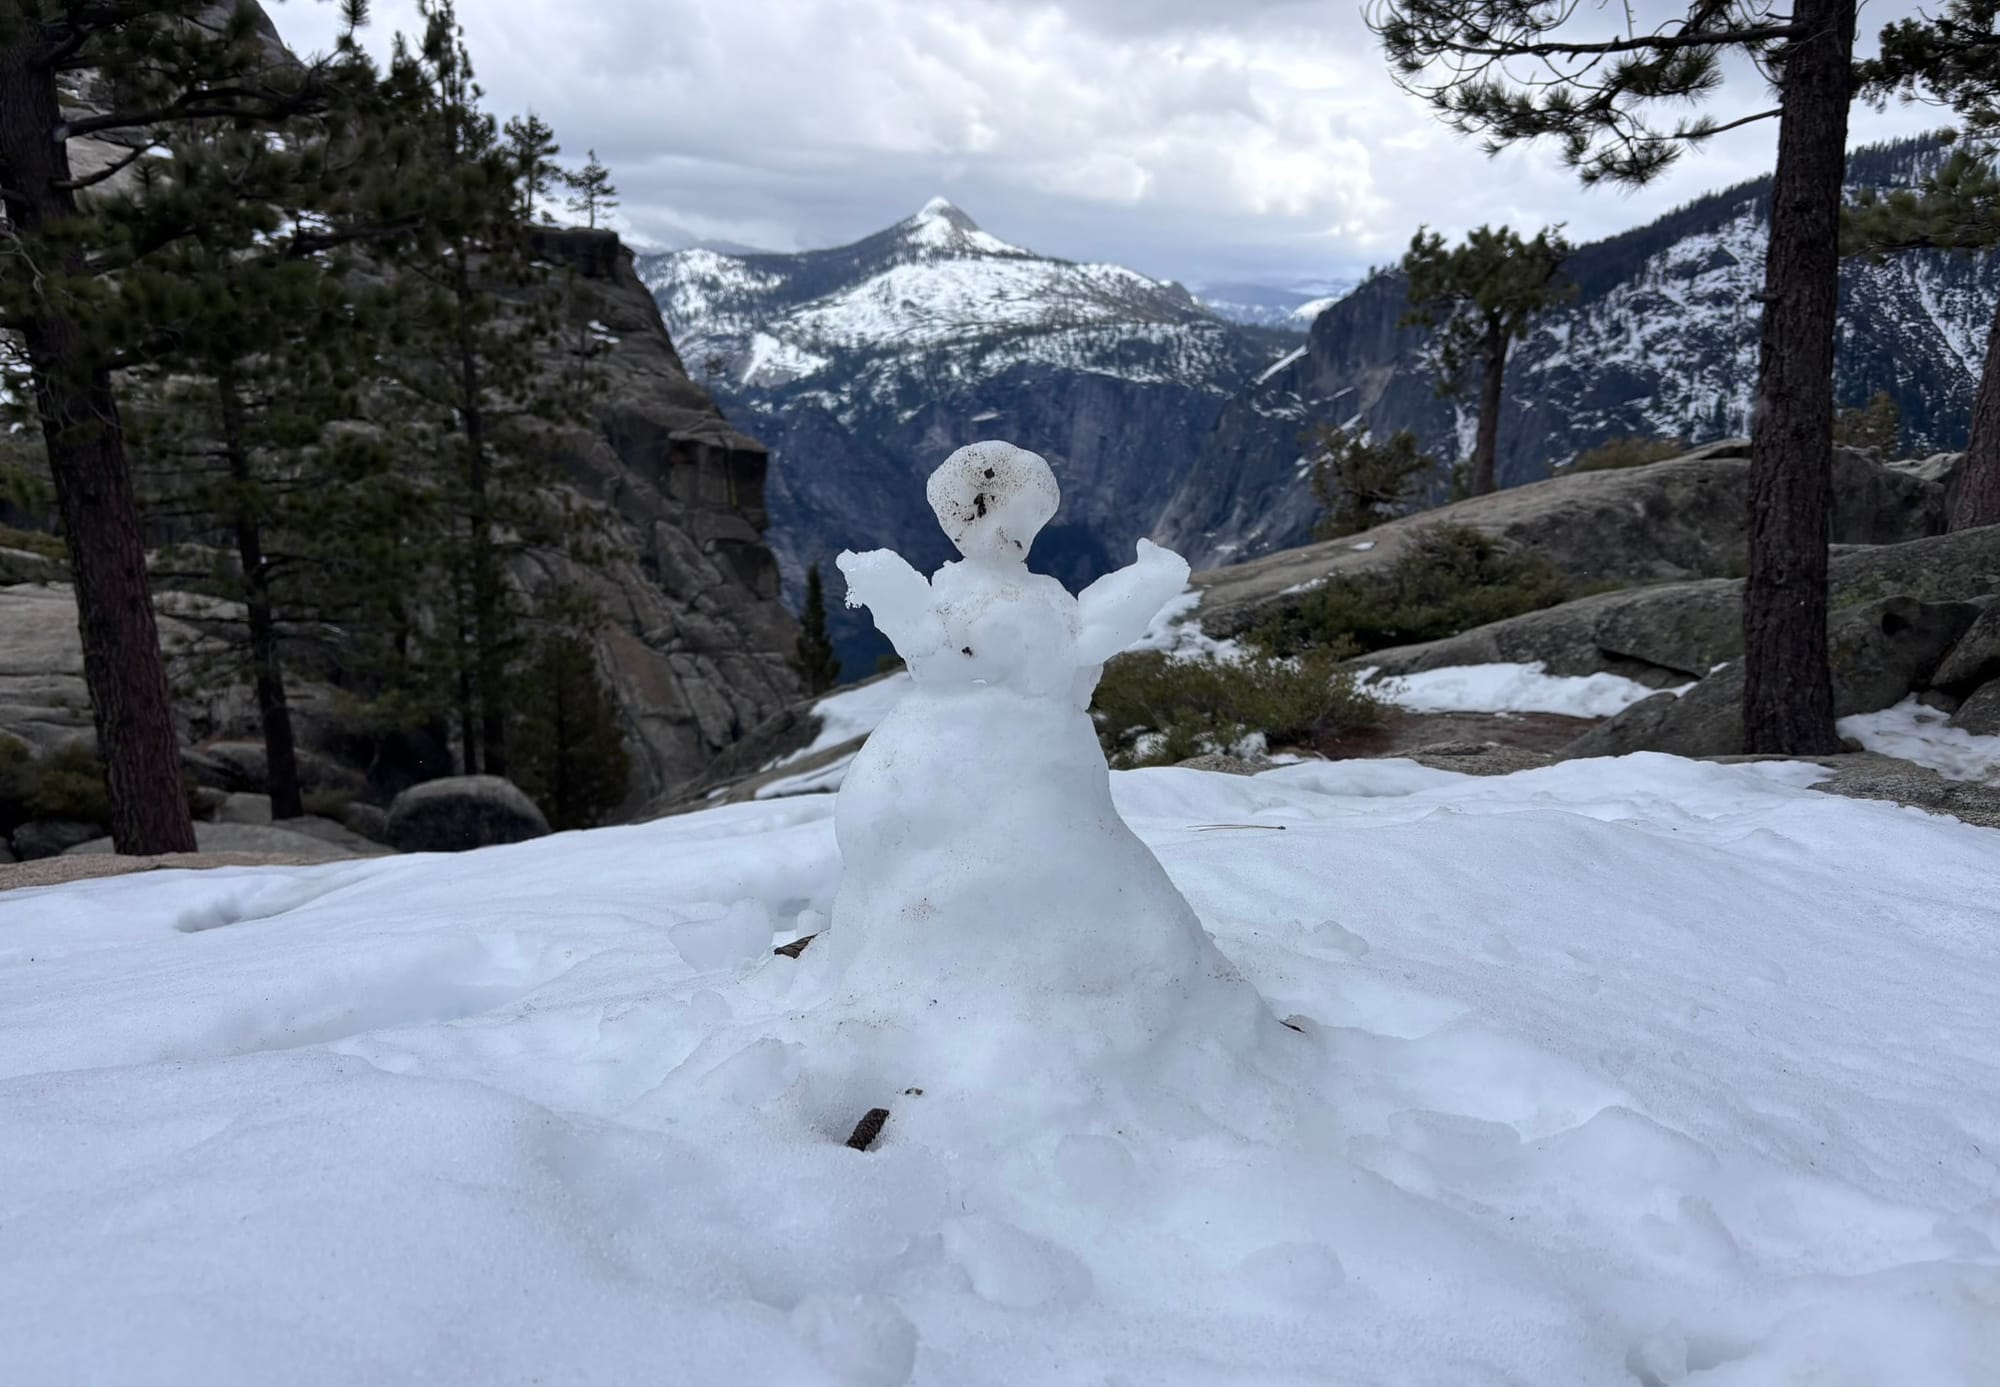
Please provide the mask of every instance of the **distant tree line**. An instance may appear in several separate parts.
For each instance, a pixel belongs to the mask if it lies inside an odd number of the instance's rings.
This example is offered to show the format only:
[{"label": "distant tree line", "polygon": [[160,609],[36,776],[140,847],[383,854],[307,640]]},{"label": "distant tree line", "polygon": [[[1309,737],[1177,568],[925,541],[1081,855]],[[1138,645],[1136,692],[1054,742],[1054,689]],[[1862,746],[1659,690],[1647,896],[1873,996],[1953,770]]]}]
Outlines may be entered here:
[{"label": "distant tree line", "polygon": [[[422,30],[378,66],[356,42],[365,0],[342,0],[343,32],[330,55],[295,61],[246,7],[216,15],[204,0],[104,6],[44,1],[0,5],[0,324],[11,346],[0,367],[39,430],[76,600],[115,844],[124,853],[194,848],[150,586],[159,577],[207,598],[204,678],[247,680],[264,730],[274,816],[303,812],[288,666],[323,642],[357,726],[448,729],[464,769],[510,775],[555,795],[551,818],[586,823],[624,797],[624,752],[590,652],[596,613],[576,592],[527,590],[509,571],[531,552],[588,562],[604,550],[604,526],[559,480],[554,431],[583,417],[593,395],[592,343],[561,321],[563,274],[535,253],[529,223],[562,175],[552,130],[532,114],[501,126],[485,111],[450,0],[422,0]],[[616,193],[595,157],[578,184],[594,223]],[[175,537],[148,569],[147,529]]]}]

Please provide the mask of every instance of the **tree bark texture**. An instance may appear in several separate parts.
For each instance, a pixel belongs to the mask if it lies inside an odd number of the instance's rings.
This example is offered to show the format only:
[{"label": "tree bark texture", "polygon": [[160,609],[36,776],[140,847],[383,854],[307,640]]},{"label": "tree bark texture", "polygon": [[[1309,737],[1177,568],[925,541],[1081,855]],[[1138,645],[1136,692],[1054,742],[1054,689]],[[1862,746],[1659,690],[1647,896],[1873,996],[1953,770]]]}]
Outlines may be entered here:
[{"label": "tree bark texture", "polygon": [[[86,680],[112,807],[112,835],[117,852],[142,855],[195,850],[196,842],[185,793],[169,688],[149,586],[143,535],[108,370],[97,364],[83,330],[46,296],[43,306],[22,328],[73,578]],[[51,136],[61,122],[54,73],[34,60],[35,29],[30,25],[25,36],[0,50],[0,184],[10,189],[8,219],[28,235],[75,215],[74,195],[61,186],[71,175],[65,145]],[[53,276],[79,275],[86,267],[76,258],[45,269]],[[6,264],[6,274],[37,273],[17,255]]]},{"label": "tree bark texture", "polygon": [[1484,496],[1496,490],[1497,437],[1508,348],[1508,335],[1499,323],[1488,323],[1482,351],[1484,367],[1480,405],[1475,442],[1468,482],[1470,496]]},{"label": "tree bark texture", "polygon": [[262,541],[261,522],[248,508],[252,470],[246,443],[242,406],[232,372],[225,364],[217,373],[217,392],[225,449],[232,479],[238,486],[234,527],[239,561],[243,574],[254,689],[266,748],[267,786],[274,820],[297,818],[304,814],[294,734],[284,682],[279,641]]},{"label": "tree bark texture", "polygon": [[1827,560],[1831,482],[1832,381],[1838,286],[1838,223],[1842,201],[1856,0],[1798,0],[1793,20],[1804,31],[1787,48],[1783,66],[1778,160],[1774,177],[1750,476],[1749,570],[1744,599],[1744,750],[1751,753],[1816,754],[1838,751],[1827,643]]},{"label": "tree bark texture", "polygon": [[1980,384],[1976,397],[1961,479],[1950,520],[1950,529],[1955,531],[2000,523],[2000,305],[1996,305],[1995,317],[1989,335]]}]

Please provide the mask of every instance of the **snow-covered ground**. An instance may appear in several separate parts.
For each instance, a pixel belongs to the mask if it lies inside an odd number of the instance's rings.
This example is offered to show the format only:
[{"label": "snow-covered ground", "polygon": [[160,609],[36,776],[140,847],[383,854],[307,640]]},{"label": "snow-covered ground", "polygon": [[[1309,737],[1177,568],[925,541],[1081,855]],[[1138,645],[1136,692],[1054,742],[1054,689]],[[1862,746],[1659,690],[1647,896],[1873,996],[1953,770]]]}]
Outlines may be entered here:
[{"label": "snow-covered ground", "polygon": [[1726,767],[1641,755],[1479,780],[1385,761],[1299,764],[1250,779],[1167,769],[1114,776],[1118,804],[1279,1019],[1281,1087],[1199,1090],[1185,1107],[1004,1095],[1031,1119],[1006,1142],[950,1140],[919,1106],[954,1096],[901,1094],[873,1151],[843,1147],[851,1120],[800,1098],[813,1021],[843,1003],[770,942],[822,925],[839,873],[826,795],[752,804],[451,857],[405,857],[304,868],[143,874],[0,897],[0,1378],[23,1387],[84,1383],[1217,1383],[1991,1385],[2000,1357],[2000,837],[1908,809],[1810,792],[1811,766]]},{"label": "snow-covered ground", "polygon": [[1925,706],[1912,697],[1886,710],[1843,718],[1838,724],[1838,731],[1859,741],[1866,749],[1901,758],[1936,770],[1950,778],[1972,781],[2000,782],[2000,737],[1976,735],[1948,725],[1948,714]]}]

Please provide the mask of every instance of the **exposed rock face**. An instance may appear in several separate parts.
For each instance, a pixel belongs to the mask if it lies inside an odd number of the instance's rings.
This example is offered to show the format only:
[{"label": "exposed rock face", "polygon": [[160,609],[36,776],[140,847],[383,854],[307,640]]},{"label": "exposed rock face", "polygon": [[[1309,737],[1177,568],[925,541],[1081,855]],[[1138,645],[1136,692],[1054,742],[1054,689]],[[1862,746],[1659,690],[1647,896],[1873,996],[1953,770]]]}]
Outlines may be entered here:
[{"label": "exposed rock face", "polygon": [[[763,541],[766,456],[762,445],[730,428],[710,398],[684,373],[650,294],[633,273],[631,256],[608,231],[538,232],[543,257],[571,271],[564,310],[572,330],[596,341],[605,385],[590,426],[562,431],[561,459],[578,492],[604,512],[619,556],[597,569],[525,561],[517,576],[527,584],[561,579],[597,595],[609,619],[599,638],[600,659],[626,724],[634,807],[697,774],[716,754],[798,695],[799,684],[787,661],[797,626],[780,601],[777,563]],[[93,739],[73,597],[66,584],[0,586],[0,727],[43,753],[76,738]],[[188,759],[199,780],[227,790],[265,790],[260,723],[244,690],[225,690],[178,707],[185,740],[208,745]],[[359,744],[338,729],[331,688],[295,676],[292,693],[306,788],[360,789],[362,781],[344,762],[367,769],[381,747]],[[180,594],[162,595],[161,635],[168,649],[199,640],[197,629],[171,615]],[[434,752],[418,747],[390,755],[391,766],[450,772]],[[385,798],[408,784],[406,773],[370,778]]]},{"label": "exposed rock face", "polygon": [[1934,683],[1941,687],[1963,693],[1994,679],[2000,679],[2000,603],[1987,609],[1963,634],[1936,671]]},{"label": "exposed rock face", "polygon": [[798,695],[800,685],[787,661],[798,627],[780,601],[778,565],[763,539],[767,458],[764,446],[731,428],[708,395],[687,377],[651,295],[633,271],[632,255],[608,232],[569,230],[538,232],[542,255],[577,272],[564,311],[575,331],[594,334],[606,349],[598,359],[607,380],[591,429],[565,432],[563,460],[579,492],[609,512],[623,556],[598,570],[550,572],[549,576],[575,581],[599,597],[611,621],[600,639],[600,657],[625,718],[634,759],[631,803],[637,804],[698,773],[714,755]]},{"label": "exposed rock face", "polygon": [[545,836],[551,831],[543,814],[517,786],[499,776],[449,777],[415,786],[399,795],[389,811],[387,833],[389,845],[403,852],[456,852]]},{"label": "exposed rock face", "polygon": [[1978,688],[1962,702],[1949,720],[1949,725],[1977,736],[2000,736],[2000,678],[1996,678]]},{"label": "exposed rock face", "polygon": [[[1301,586],[1332,574],[1368,572],[1392,564],[1427,528],[1442,524],[1463,525],[1548,558],[1557,568],[1579,579],[1648,582],[1739,574],[1747,558],[1748,446],[1733,439],[1649,466],[1561,476],[1405,517],[1359,535],[1285,550],[1244,564],[1195,574],[1204,629],[1215,635],[1235,634]],[[1834,456],[1835,500],[1831,537],[1838,544],[1885,545],[1942,533],[1946,523],[1943,484],[1883,465],[1864,453],[1838,448]]]},{"label": "exposed rock face", "polygon": [[[95,746],[95,733],[83,671],[83,659],[73,589],[65,583],[0,585],[0,733],[15,736],[43,755],[75,740]],[[183,698],[176,710],[182,736],[193,739],[201,726],[227,717],[226,707],[240,700],[225,692],[211,698]],[[172,654],[198,640],[198,634],[184,623],[162,612],[157,620],[163,647],[168,653],[170,678],[180,673]]]},{"label": "exposed rock face", "polygon": [[[1654,585],[1593,596],[1499,622],[1438,641],[1372,652],[1358,662],[1392,675],[1471,663],[1544,661],[1552,674],[1617,673],[1662,687],[1704,677],[1715,665],[1741,656],[1741,580],[1713,579],[1707,581]],[[1835,547],[1830,560],[1830,596],[1836,623],[1844,610],[1897,595],[1923,603],[1972,603],[2000,591],[2000,527],[1988,527],[1893,545]]]},{"label": "exposed rock face", "polygon": [[[1836,718],[1893,706],[1913,690],[1927,688],[1942,656],[1979,613],[1979,607],[1963,602],[1926,603],[1903,595],[1858,604],[1834,616],[1828,631]],[[1643,750],[1690,756],[1731,755],[1743,750],[1742,706],[1745,672],[1738,662],[1705,677],[1682,696],[1665,693],[1649,698],[1582,734],[1563,753],[1572,757],[1618,755]]]},{"label": "exposed rock face", "polygon": [[1814,785],[1812,789],[1853,798],[1885,800],[1939,814],[1947,814],[1967,824],[2000,828],[2000,787],[1950,779],[1933,770],[1896,758],[1870,753],[1812,759],[1834,771],[1830,778]]}]

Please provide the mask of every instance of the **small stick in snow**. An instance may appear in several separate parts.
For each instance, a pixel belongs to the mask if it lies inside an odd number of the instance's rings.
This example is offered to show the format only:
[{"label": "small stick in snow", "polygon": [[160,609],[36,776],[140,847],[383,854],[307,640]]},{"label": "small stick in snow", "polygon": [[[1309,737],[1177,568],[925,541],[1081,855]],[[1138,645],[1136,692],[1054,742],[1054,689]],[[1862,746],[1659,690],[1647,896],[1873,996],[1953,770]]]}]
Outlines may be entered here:
[{"label": "small stick in snow", "polygon": [[845,1145],[860,1152],[868,1150],[880,1134],[889,1116],[889,1109],[879,1107],[870,1109],[856,1125]]}]

